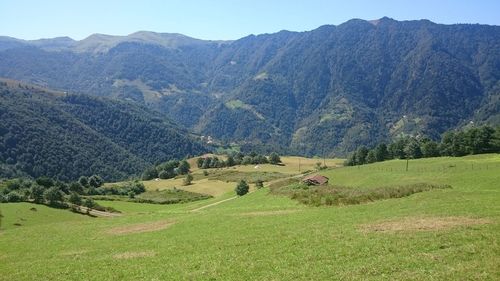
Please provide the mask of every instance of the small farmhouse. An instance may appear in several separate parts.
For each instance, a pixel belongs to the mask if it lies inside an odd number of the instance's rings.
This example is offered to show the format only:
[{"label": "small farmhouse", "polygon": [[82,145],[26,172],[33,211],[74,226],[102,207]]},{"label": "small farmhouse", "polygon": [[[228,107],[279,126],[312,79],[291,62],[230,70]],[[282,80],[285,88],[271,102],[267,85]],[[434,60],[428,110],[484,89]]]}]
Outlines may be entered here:
[{"label": "small farmhouse", "polygon": [[308,176],[302,179],[302,182],[308,185],[323,185],[327,183],[328,183],[329,178],[324,176],[318,175],[311,175],[313,176]]}]

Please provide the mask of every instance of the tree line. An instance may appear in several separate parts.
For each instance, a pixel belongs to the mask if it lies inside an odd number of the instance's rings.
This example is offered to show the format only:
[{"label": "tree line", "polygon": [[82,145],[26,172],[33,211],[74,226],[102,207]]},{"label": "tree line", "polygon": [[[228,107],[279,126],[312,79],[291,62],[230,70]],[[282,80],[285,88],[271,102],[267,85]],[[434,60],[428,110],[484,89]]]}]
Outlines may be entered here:
[{"label": "tree line", "polygon": [[103,187],[104,181],[99,175],[93,175],[89,177],[82,176],[76,181],[67,183],[44,176],[33,180],[22,178],[9,180],[4,182],[0,185],[0,202],[28,202],[47,205],[47,206],[59,208],[71,208],[75,206],[84,206],[88,208],[106,211],[105,207],[100,206],[88,196],[95,195],[125,195],[132,197],[146,191],[144,185],[138,181],[124,183],[108,187]]},{"label": "tree line", "polygon": [[265,155],[257,154],[255,151],[245,155],[245,154],[241,152],[234,152],[229,154],[226,160],[221,159],[217,156],[213,156],[199,157],[197,160],[197,165],[199,169],[217,168],[230,167],[238,165],[247,165],[254,164],[252,165],[261,164],[269,164],[278,165],[281,163],[281,159],[279,155],[275,152],[271,153],[267,158]]},{"label": "tree line", "polygon": [[164,179],[168,179],[173,178],[179,175],[185,175],[189,174],[191,166],[186,160],[180,160],[182,161],[174,160],[168,161],[155,166],[150,167],[145,170],[142,175],[142,180],[149,180],[157,178]]},{"label": "tree line", "polygon": [[443,134],[441,140],[438,142],[426,137],[416,137],[408,136],[400,138],[389,144],[381,143],[371,149],[364,146],[359,147],[356,151],[351,154],[344,164],[350,166],[367,164],[392,159],[413,159],[444,156],[451,156],[456,157],[475,154],[492,153],[500,153],[500,127],[481,126],[457,131],[448,131]]}]

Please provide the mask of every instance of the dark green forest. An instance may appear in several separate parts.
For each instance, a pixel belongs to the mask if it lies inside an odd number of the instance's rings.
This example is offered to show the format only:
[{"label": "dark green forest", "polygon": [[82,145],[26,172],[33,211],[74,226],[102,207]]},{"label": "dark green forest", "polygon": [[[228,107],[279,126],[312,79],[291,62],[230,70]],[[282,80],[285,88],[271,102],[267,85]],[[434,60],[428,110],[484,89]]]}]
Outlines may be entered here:
[{"label": "dark green forest", "polygon": [[[401,21],[383,18],[377,21],[351,20],[338,26],[326,25],[307,32],[282,31],[274,34],[252,35],[233,41],[206,41],[160,33],[144,32],[125,37],[103,42],[93,36],[81,41],[63,42],[46,46],[39,42],[23,41],[4,38],[0,40],[0,76],[79,93],[108,97],[134,102],[162,112],[185,128],[201,135],[209,135],[225,144],[235,143],[248,147],[249,151],[260,149],[259,153],[278,151],[307,155],[345,155],[363,145],[370,147],[382,142],[389,142],[405,135],[425,135],[436,141],[447,130],[460,128],[470,123],[500,125],[500,26],[462,24],[448,25],[436,24],[427,20]],[[147,43],[147,36],[164,39],[172,44]],[[141,44],[133,41],[138,36],[144,36]]]},{"label": "dark green forest", "polygon": [[163,115],[132,103],[93,97],[84,95],[72,95],[59,92],[50,92],[27,85],[2,82],[0,86],[0,158],[0,178],[49,176],[63,181],[74,180],[81,176],[99,175],[107,181],[121,180],[140,175],[148,166],[175,158],[181,158],[206,152],[206,148],[186,131],[176,126]]}]

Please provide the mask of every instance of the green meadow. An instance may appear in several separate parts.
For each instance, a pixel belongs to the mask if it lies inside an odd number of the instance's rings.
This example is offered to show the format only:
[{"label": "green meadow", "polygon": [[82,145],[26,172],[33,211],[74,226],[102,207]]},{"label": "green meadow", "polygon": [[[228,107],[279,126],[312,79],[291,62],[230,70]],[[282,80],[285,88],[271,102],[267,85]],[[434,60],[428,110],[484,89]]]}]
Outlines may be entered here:
[{"label": "green meadow", "polygon": [[[372,201],[361,204],[317,207],[303,204],[285,195],[271,195],[268,188],[259,189],[241,197],[234,198],[234,171],[229,181],[224,179],[224,170],[210,170],[208,177],[196,169],[193,185],[183,187],[175,180],[144,183],[149,190],[165,190],[174,186],[193,192],[203,190],[214,198],[180,204],[163,205],[113,201],[98,201],[100,205],[112,207],[122,212],[120,216],[96,218],[28,203],[8,203],[0,205],[3,216],[0,233],[0,280],[500,280],[500,155],[490,154],[451,158],[446,157],[410,160],[406,172],[406,161],[394,160],[362,166],[338,167],[339,160],[330,160],[329,169],[318,172],[330,178],[329,184],[357,190],[366,190],[389,186],[425,183],[452,187],[419,192],[406,197]],[[239,167],[234,170],[242,176],[252,176],[244,173],[268,172],[270,176],[268,183],[279,181],[275,176],[290,177],[298,174],[298,158],[289,158],[284,167]],[[301,172],[314,169],[314,164],[322,159],[301,160]]]}]

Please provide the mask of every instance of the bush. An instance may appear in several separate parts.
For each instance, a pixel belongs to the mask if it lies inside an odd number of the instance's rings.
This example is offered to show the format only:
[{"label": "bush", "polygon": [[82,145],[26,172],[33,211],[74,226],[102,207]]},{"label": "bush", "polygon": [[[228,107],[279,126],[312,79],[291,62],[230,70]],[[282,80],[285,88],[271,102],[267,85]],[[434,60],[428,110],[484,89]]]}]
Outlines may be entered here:
[{"label": "bush", "polygon": [[255,185],[258,190],[259,189],[263,188],[264,187],[263,185],[263,181],[259,179],[255,182]]},{"label": "bush", "polygon": [[64,198],[62,192],[57,187],[53,186],[45,191],[44,193],[44,197],[47,202],[48,200],[48,202],[50,206],[54,206],[59,205],[59,203],[63,202]]},{"label": "bush", "polygon": [[269,163],[272,164],[276,164],[281,163],[281,160],[278,154],[274,152],[270,154],[269,159]]},{"label": "bush", "polygon": [[193,178],[194,177],[190,174],[187,174],[187,175],[183,182],[183,185],[188,186],[186,185],[191,185]]},{"label": "bush", "polygon": [[33,199],[35,203],[43,203],[44,195],[45,188],[39,185],[33,185],[30,190],[30,198]]},{"label": "bush", "polygon": [[235,189],[235,191],[238,196],[242,196],[248,193],[249,189],[249,185],[243,180],[241,180],[237,185]]},{"label": "bush", "polygon": [[20,202],[24,201],[25,198],[17,191],[12,191],[5,196],[5,200],[8,202]]},{"label": "bush", "polygon": [[75,192],[72,192],[69,198],[69,202],[76,205],[80,205],[82,204],[82,200],[80,196]]},{"label": "bush", "polygon": [[91,209],[96,205],[93,199],[89,198],[86,198],[84,202],[84,206],[88,208],[89,209]]}]

